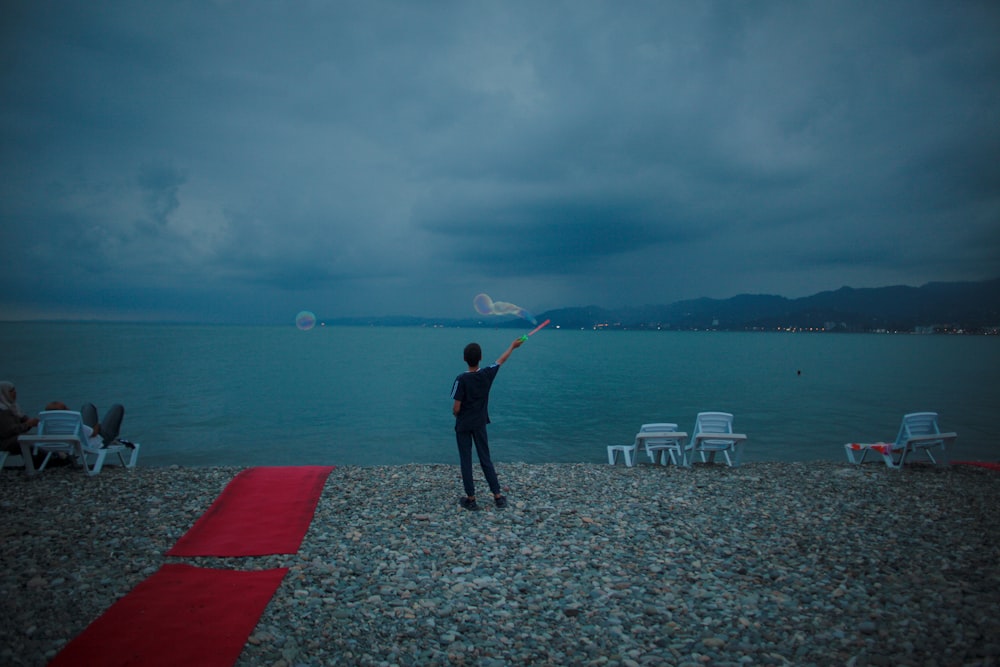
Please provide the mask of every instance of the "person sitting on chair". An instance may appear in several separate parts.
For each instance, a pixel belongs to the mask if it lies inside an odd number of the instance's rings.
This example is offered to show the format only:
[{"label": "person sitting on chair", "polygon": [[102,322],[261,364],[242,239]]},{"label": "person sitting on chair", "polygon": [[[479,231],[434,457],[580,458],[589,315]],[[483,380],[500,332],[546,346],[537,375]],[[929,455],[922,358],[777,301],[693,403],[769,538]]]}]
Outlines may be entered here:
[{"label": "person sitting on chair", "polygon": [[[97,418],[98,412],[96,407],[91,403],[85,403],[80,410],[84,424],[94,428],[94,435],[100,435],[103,445],[109,445],[117,441],[124,416],[125,409],[120,403],[111,405],[99,423]],[[119,441],[123,444],[131,444],[124,441]]]},{"label": "person sitting on chair", "polygon": [[20,456],[21,452],[18,436],[28,432],[40,423],[38,419],[29,417],[23,412],[17,402],[17,392],[14,384],[8,381],[1,381],[0,386],[0,448],[13,455]]},{"label": "person sitting on chair", "polygon": [[[109,408],[101,422],[97,422],[97,409],[93,404],[87,403],[80,410],[83,422],[90,430],[88,437],[89,444],[93,447],[99,447],[113,443],[117,440],[124,414],[124,407],[119,404],[114,404]],[[58,401],[53,401],[46,405],[46,410],[69,410],[65,403]]]}]

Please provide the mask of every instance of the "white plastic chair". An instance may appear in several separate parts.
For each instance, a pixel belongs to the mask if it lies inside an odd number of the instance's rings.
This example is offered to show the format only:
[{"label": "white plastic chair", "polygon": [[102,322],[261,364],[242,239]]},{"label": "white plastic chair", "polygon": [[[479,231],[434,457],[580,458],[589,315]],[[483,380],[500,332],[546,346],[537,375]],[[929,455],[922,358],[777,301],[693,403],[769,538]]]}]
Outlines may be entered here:
[{"label": "white plastic chair", "polygon": [[[57,454],[73,457],[77,456],[77,450],[81,448],[81,438],[85,439],[80,413],[61,410],[53,410],[40,413],[37,434],[22,435],[18,437],[27,474],[32,474],[43,471],[53,456]],[[45,457],[36,469],[33,462],[34,454],[44,453]]]},{"label": "white plastic chair", "polygon": [[[881,455],[886,465],[891,468],[901,468],[905,463],[909,455],[921,451],[935,464],[946,465],[950,463],[948,450],[953,444],[958,435],[953,432],[941,433],[938,423],[938,414],[934,412],[919,412],[904,415],[896,440],[892,443],[845,443],[845,451],[849,462],[859,465],[863,463],[869,452],[875,452]],[[939,449],[940,461],[933,456],[932,449]],[[860,459],[855,456],[861,452]]]},{"label": "white plastic chair", "polygon": [[20,456],[20,453],[14,452],[0,451],[0,471],[4,468],[9,457],[12,456],[16,457]]},{"label": "white plastic chair", "polygon": [[609,465],[616,465],[618,454],[621,453],[627,467],[632,467],[634,463],[636,448],[634,443],[631,445],[611,445],[607,446],[608,461]]},{"label": "white plastic chair", "polygon": [[[75,458],[82,464],[88,475],[96,475],[100,473],[108,454],[116,454],[123,467],[132,468],[136,465],[140,445],[131,443],[127,444],[117,441],[105,445],[99,437],[91,438],[92,429],[83,423],[81,413],[65,410],[42,411],[39,415],[38,433],[19,436],[26,472],[31,475],[44,470],[52,455],[62,453]],[[45,457],[36,471],[32,459],[32,453],[45,453]],[[131,450],[130,459],[126,461],[124,454],[127,450]],[[89,463],[92,456],[94,463]]]},{"label": "white plastic chair", "polygon": [[732,467],[739,466],[743,448],[747,435],[732,432],[733,414],[721,412],[702,412],[697,415],[695,425],[691,435],[691,441],[686,449],[690,454],[690,461],[696,452],[700,453],[702,462],[714,462],[715,453],[722,452],[728,464]]},{"label": "white plastic chair", "polygon": [[[651,463],[659,462],[663,465],[667,465],[668,459],[675,465],[683,465],[685,461],[683,445],[686,434],[677,433],[677,423],[650,423],[640,426],[640,433],[676,433],[676,437],[654,438],[641,438]],[[635,441],[638,445],[640,438],[638,434]]]}]

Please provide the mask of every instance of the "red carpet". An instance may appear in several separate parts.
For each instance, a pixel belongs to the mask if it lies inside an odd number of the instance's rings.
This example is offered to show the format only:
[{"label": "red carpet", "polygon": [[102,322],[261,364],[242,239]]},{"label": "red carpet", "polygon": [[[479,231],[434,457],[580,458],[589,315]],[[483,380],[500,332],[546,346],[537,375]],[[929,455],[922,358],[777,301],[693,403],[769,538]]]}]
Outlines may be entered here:
[{"label": "red carpet", "polygon": [[166,555],[191,557],[200,556],[235,557],[297,553],[311,522],[325,482],[333,468],[329,466],[303,466],[299,467],[256,467],[242,471],[227,486],[208,510]]},{"label": "red carpet", "polygon": [[237,660],[249,636],[286,573],[288,568],[249,572],[198,568],[184,564],[167,564],[117,602],[64,648],[48,667],[139,667],[175,667],[179,665],[197,665],[201,667],[231,667]]},{"label": "red carpet", "polygon": [[981,467],[993,470],[1000,471],[1000,463],[992,462],[968,461],[955,461],[954,464],[957,465],[965,465]]}]

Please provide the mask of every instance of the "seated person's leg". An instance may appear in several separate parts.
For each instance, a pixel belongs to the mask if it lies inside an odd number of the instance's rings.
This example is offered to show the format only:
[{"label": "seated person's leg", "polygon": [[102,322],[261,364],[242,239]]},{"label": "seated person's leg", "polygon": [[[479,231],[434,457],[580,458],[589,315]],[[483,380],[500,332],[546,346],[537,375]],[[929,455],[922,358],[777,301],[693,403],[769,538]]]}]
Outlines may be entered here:
[{"label": "seated person's leg", "polygon": [[95,427],[98,423],[98,412],[96,406],[91,403],[87,403],[82,406],[80,410],[83,422],[86,426]]},{"label": "seated person's leg", "polygon": [[124,415],[124,407],[120,404],[113,404],[106,413],[101,423],[100,434],[105,444],[109,444],[118,438]]}]

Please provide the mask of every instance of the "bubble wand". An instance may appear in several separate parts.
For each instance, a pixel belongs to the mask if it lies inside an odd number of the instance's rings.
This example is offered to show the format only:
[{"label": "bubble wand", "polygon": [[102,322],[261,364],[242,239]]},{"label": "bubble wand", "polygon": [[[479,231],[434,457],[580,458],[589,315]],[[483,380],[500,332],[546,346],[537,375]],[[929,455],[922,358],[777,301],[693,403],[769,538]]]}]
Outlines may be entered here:
[{"label": "bubble wand", "polygon": [[534,334],[546,326],[550,323],[550,319],[547,319],[544,321],[527,334],[521,336],[520,340],[525,343],[528,339],[528,337]]}]

